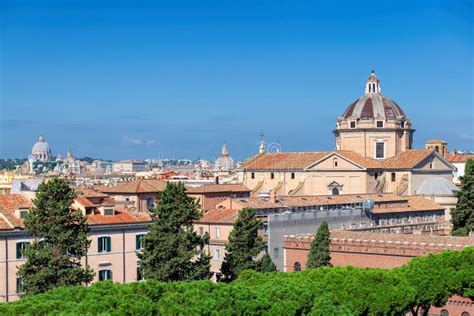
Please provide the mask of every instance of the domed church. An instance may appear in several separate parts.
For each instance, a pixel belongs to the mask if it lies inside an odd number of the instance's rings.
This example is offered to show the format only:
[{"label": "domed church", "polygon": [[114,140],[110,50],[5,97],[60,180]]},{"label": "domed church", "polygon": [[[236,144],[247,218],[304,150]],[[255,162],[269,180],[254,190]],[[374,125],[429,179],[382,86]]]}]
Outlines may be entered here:
[{"label": "domed church", "polygon": [[429,149],[412,149],[414,129],[411,121],[399,104],[382,94],[380,80],[373,70],[365,83],[365,93],[350,104],[336,121],[336,127],[333,132],[335,137],[335,150],[318,152],[286,152],[268,153],[263,150],[246,161],[239,176],[241,181],[252,190],[253,196],[258,196],[261,192],[272,191],[277,195],[330,195],[380,193],[392,193],[400,195],[415,195],[426,178],[432,176],[441,177],[452,182],[454,166],[435,150]]},{"label": "domed church", "polygon": [[366,82],[365,94],[350,104],[344,112],[342,116],[337,118],[336,128],[334,131],[336,138],[336,150],[349,150],[357,152],[366,158],[380,159],[384,159],[396,156],[401,153],[412,148],[413,130],[410,119],[407,117],[402,109],[396,102],[381,94],[381,90],[380,81],[373,70]]},{"label": "domed church", "polygon": [[44,137],[42,133],[41,133],[37,141],[32,148],[31,157],[32,158],[38,161],[45,162],[51,161],[52,159],[51,149],[48,143],[46,142]]}]

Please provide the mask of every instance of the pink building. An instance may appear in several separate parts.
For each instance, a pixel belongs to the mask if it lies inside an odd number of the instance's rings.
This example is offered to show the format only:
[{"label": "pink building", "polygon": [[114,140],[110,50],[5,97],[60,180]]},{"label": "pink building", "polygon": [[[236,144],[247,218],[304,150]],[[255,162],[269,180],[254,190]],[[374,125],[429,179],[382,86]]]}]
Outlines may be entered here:
[{"label": "pink building", "polygon": [[[147,226],[150,222],[150,218],[147,212],[135,212],[116,208],[115,200],[103,194],[85,190],[75,200],[73,208],[81,210],[86,217],[91,228],[91,245],[86,257],[82,259],[84,265],[88,266],[97,273],[93,282],[110,279],[115,282],[124,283],[138,281],[142,279],[138,269],[139,263],[136,253],[141,249],[141,237],[148,232]],[[17,268],[26,261],[23,255],[24,246],[30,242],[30,236],[24,229],[22,218],[26,215],[32,203],[21,195],[0,195],[0,302],[12,301],[19,299],[18,286],[20,281],[17,276]]]}]

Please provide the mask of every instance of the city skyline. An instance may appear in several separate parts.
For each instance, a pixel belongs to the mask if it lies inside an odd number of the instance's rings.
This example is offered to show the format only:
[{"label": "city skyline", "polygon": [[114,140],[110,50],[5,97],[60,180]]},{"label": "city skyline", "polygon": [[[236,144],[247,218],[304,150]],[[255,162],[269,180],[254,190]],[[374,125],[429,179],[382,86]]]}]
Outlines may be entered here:
[{"label": "city skyline", "polygon": [[474,141],[472,87],[472,4],[460,1],[448,4],[417,2],[403,5],[387,4],[368,7],[362,2],[348,4],[345,11],[339,11],[336,5],[305,2],[305,5],[249,2],[229,4],[187,2],[181,6],[166,2],[159,5],[144,3],[140,8],[126,1],[114,6],[103,1],[98,4],[79,3],[38,5],[32,2],[2,4],[1,71],[2,86],[1,91],[0,158],[26,157],[42,131],[55,154],[65,154],[70,146],[77,157],[89,156],[105,159],[183,158],[215,160],[225,140],[232,156],[240,161],[258,152],[259,133],[264,131],[266,142],[279,142],[283,151],[329,151],[335,148],[333,130],[338,116],[357,98],[364,94],[365,81],[373,67],[381,80],[382,93],[400,104],[411,119],[415,129],[414,148],[422,148],[425,141],[434,137],[448,140],[450,149],[470,150]]}]

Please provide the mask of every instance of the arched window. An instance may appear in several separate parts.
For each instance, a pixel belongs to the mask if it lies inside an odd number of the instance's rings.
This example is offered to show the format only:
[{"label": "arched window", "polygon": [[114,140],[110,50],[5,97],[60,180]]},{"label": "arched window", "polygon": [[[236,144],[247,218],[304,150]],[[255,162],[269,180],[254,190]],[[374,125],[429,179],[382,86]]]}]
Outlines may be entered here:
[{"label": "arched window", "polygon": [[333,188],[332,189],[332,195],[339,195],[339,188],[335,187]]},{"label": "arched window", "polygon": [[294,271],[296,272],[301,271],[301,264],[299,262],[295,262],[294,265]]},{"label": "arched window", "polygon": [[445,309],[443,309],[442,311],[441,309],[440,315],[443,316],[449,316],[449,312]]},{"label": "arched window", "polygon": [[338,167],[338,163],[337,158],[334,158],[333,163],[334,168],[337,168]]},{"label": "arched window", "polygon": [[438,154],[439,152],[439,146],[435,146],[435,150]]}]

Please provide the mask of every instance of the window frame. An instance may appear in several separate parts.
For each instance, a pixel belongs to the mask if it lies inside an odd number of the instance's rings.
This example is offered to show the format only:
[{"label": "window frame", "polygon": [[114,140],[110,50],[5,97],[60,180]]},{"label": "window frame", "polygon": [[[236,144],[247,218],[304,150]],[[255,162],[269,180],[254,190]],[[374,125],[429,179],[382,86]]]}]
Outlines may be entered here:
[{"label": "window frame", "polygon": [[215,227],[214,230],[214,234],[216,238],[220,238],[221,236],[220,227]]},{"label": "window frame", "polygon": [[[384,128],[384,121],[382,120],[376,120],[376,128]],[[381,123],[381,126],[379,126],[379,123]]]},{"label": "window frame", "polygon": [[100,269],[102,270],[98,270],[98,281],[100,282],[109,280],[113,281],[113,275],[112,270],[108,269]]},{"label": "window frame", "polygon": [[354,129],[357,128],[357,122],[355,120],[351,120],[350,122],[349,120],[349,127],[350,129]]},{"label": "window frame", "polygon": [[[375,159],[385,159],[385,151],[386,149],[385,142],[381,141],[375,141]],[[380,158],[378,155],[379,152],[378,147],[380,144],[382,147],[382,155]]]},{"label": "window frame", "polygon": [[[98,241],[98,253],[110,253],[112,248],[111,243],[111,237],[109,236],[98,236],[97,243]],[[101,242],[104,241],[106,242]]]},{"label": "window frame", "polygon": [[22,259],[26,259],[25,252],[27,246],[29,246],[30,242],[28,241],[22,240],[16,242],[16,259],[20,260]]}]

